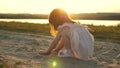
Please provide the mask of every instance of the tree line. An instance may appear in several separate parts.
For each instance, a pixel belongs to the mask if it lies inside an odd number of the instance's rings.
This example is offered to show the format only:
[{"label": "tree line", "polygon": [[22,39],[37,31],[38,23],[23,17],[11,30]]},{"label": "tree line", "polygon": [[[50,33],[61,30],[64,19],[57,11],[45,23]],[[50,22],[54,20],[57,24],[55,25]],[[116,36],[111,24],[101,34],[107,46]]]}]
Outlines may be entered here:
[{"label": "tree line", "polygon": [[[81,13],[79,14],[71,14],[69,15],[73,18],[71,19],[81,19],[94,20],[120,20],[120,13]],[[48,15],[46,14],[6,14],[0,13],[0,18],[3,19],[48,19]]]}]

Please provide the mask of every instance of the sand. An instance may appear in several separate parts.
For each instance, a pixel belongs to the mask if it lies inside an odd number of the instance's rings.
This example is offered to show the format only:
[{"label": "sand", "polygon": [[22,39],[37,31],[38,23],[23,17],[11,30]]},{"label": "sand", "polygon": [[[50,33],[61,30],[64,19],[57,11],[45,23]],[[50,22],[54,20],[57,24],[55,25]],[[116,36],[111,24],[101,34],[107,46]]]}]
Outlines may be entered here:
[{"label": "sand", "polygon": [[53,39],[53,37],[49,36],[40,35],[36,34],[23,33],[13,32],[8,31],[0,30],[0,64],[6,64],[6,66],[9,66],[5,68],[11,68],[11,66],[17,66],[19,68],[120,68],[120,44],[108,42],[99,41],[95,41],[95,53],[93,59],[89,61],[85,61],[79,60],[72,58],[62,58],[55,56],[50,56],[40,55],[39,52],[40,50],[44,50],[48,48],[50,44]]}]

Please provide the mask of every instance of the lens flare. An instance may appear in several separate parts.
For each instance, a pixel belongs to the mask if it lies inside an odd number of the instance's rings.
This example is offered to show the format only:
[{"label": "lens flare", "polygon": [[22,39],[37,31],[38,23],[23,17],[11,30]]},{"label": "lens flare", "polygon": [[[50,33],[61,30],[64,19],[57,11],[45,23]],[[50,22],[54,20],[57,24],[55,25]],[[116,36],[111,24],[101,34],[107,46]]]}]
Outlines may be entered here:
[{"label": "lens flare", "polygon": [[53,67],[56,67],[57,63],[56,61],[53,61],[52,64]]}]

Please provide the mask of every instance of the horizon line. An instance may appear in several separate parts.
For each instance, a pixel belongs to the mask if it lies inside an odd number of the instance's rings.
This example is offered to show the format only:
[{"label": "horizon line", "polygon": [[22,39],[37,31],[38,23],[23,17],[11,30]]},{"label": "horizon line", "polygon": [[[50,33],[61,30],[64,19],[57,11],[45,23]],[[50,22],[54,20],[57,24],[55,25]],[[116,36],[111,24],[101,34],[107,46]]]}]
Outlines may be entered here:
[{"label": "horizon line", "polygon": [[[94,12],[86,13],[88,12],[82,13],[84,12],[80,13],[68,13],[71,14],[91,14],[104,13],[120,13],[120,12]],[[0,12],[0,14],[38,14],[49,15],[49,13],[4,13]]]}]

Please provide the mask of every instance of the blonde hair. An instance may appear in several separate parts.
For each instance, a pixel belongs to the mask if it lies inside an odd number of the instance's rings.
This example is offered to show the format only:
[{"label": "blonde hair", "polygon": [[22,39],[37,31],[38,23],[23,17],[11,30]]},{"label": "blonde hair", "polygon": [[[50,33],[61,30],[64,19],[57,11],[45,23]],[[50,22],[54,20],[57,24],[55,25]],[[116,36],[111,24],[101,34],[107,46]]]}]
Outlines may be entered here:
[{"label": "blonde hair", "polygon": [[57,33],[57,30],[55,30],[53,25],[51,23],[50,26],[51,30],[50,31],[51,35],[55,37]]},{"label": "blonde hair", "polygon": [[60,22],[66,22],[67,20],[71,21],[71,19],[65,10],[64,10],[60,8],[57,8],[55,9],[50,13],[49,18],[49,22],[51,30],[50,31],[51,35],[56,36],[57,32],[57,30],[58,26],[62,23]]}]

